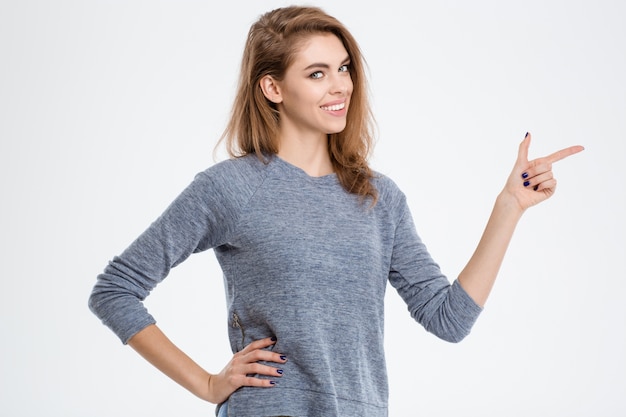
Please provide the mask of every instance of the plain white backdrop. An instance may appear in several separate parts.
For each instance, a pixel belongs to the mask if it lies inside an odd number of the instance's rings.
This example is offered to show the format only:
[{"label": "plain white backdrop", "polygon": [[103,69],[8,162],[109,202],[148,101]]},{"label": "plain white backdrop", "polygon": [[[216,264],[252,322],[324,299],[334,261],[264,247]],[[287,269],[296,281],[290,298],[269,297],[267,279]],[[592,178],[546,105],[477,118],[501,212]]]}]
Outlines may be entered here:
[{"label": "plain white backdrop", "polygon": [[[473,252],[494,201],[516,157],[517,147],[527,130],[532,132],[531,158],[580,143],[587,150],[554,165],[559,187],[553,199],[527,212],[519,226],[490,299],[472,334],[458,346],[441,342],[414,323],[392,287],[387,294],[386,342],[391,394],[390,416],[626,416],[625,196],[626,114],[626,5],[620,1],[381,1],[309,1],[342,20],[358,39],[369,64],[371,91],[380,133],[372,166],[393,178],[406,193],[421,237],[452,280]],[[199,172],[214,163],[212,152],[230,111],[243,44],[249,25],[263,12],[293,2],[249,0],[216,4],[206,1],[71,1],[1,0],[0,5],[0,182],[1,186],[0,409],[1,416],[210,416],[214,408],[178,387],[127,348],[87,310],[87,299],[98,273],[139,234]],[[167,334],[205,368],[217,373],[229,358],[222,277],[211,251],[183,262],[146,302]]]}]

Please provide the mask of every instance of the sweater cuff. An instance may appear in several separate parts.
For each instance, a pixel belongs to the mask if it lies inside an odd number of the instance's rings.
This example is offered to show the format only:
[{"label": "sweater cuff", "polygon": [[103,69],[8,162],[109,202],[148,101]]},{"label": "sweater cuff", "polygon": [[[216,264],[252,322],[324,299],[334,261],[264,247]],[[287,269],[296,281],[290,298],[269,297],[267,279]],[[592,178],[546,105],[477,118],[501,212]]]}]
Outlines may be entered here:
[{"label": "sweater cuff", "polygon": [[467,329],[468,333],[482,311],[484,309],[475,302],[463,288],[457,279],[453,283],[450,296],[455,305],[461,306],[458,310],[459,319],[468,325]]}]

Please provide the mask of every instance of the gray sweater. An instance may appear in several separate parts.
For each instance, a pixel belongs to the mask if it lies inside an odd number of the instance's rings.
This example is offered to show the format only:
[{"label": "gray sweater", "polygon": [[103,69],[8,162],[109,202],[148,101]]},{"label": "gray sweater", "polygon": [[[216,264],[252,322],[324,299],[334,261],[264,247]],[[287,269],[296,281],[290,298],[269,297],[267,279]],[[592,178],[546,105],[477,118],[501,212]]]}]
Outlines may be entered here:
[{"label": "gray sweater", "polygon": [[452,286],[431,258],[416,232],[404,195],[390,179],[378,174],[374,182],[380,198],[374,207],[343,190],[335,174],[311,178],[305,172],[275,156],[266,164],[253,155],[218,163],[200,174],[150,227],[119,256],[114,258],[99,277],[88,302],[92,311],[126,343],[131,336],[155,321],[142,304],[152,289],[167,276],[170,270],[193,253],[213,248],[223,271],[229,320],[228,331],[233,353],[256,339],[274,336],[279,340],[272,348],[288,357],[283,374],[274,388],[242,387],[229,398],[229,416],[267,416],[278,415],[305,416],[377,417],[387,415],[388,388],[383,347],[384,295],[388,280],[406,303],[412,316],[430,332],[447,341],[457,342],[467,335],[481,310],[455,280]]}]

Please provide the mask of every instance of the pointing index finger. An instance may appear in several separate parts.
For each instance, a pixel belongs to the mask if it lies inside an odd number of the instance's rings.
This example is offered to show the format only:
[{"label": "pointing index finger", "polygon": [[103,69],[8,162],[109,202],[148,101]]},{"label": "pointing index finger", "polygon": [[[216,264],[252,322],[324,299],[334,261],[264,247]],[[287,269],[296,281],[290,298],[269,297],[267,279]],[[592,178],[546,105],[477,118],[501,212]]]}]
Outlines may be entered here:
[{"label": "pointing index finger", "polygon": [[580,152],[584,150],[584,146],[575,145],[577,146],[573,146],[566,148],[562,149],[547,156],[546,159],[551,163],[559,161],[567,157]]}]

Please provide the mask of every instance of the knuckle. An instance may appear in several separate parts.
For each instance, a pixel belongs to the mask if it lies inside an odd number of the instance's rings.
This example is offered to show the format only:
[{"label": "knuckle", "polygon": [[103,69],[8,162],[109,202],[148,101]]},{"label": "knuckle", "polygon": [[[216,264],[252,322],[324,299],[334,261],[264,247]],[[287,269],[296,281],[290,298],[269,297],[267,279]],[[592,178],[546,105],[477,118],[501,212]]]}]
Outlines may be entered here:
[{"label": "knuckle", "polygon": [[263,369],[263,365],[258,362],[251,362],[253,363],[248,364],[246,369],[247,369],[246,373],[249,374],[259,374],[261,373]]},{"label": "knuckle", "polygon": [[246,377],[245,381],[245,385],[248,386],[263,386],[264,382],[264,381],[257,378],[251,377]]},{"label": "knuckle", "polygon": [[262,360],[266,359],[269,352],[262,350],[258,349],[251,353],[251,355],[254,359],[255,361]]},{"label": "knuckle", "polygon": [[246,355],[245,356],[245,360],[247,363],[254,362],[258,360],[258,350],[255,350],[250,352]]},{"label": "knuckle", "polygon": [[240,378],[238,375],[234,374],[227,376],[226,380],[229,385],[237,387],[241,386],[240,382]]}]

